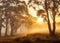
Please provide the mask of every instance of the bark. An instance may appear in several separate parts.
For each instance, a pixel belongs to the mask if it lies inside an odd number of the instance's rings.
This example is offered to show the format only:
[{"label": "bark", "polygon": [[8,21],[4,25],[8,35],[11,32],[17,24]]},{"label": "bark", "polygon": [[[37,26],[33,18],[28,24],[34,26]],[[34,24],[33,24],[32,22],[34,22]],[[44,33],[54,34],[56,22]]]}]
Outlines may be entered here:
[{"label": "bark", "polygon": [[45,7],[47,14],[48,23],[48,27],[50,35],[52,34],[51,26],[48,13],[48,9],[47,6],[48,8],[47,4],[47,0],[45,0]]},{"label": "bark", "polygon": [[52,33],[54,37],[55,35],[55,31],[56,27],[55,18],[56,15],[55,8],[56,5],[54,4],[56,4],[55,1],[56,0],[53,0],[53,4],[54,6],[52,10],[53,18],[53,28]]},{"label": "bark", "polygon": [[55,30],[56,28],[55,23],[56,25],[55,20],[55,16],[53,19],[53,35],[55,35]]},{"label": "bark", "polygon": [[1,33],[2,21],[2,14],[0,14],[0,35],[1,37]]},{"label": "bark", "polygon": [[8,33],[7,29],[8,31],[8,19],[6,15],[6,27],[5,36],[7,36],[7,31]]},{"label": "bark", "polygon": [[12,18],[10,19],[11,25],[11,35],[13,35],[13,33],[14,27],[13,29],[14,24],[12,23],[14,23]]}]

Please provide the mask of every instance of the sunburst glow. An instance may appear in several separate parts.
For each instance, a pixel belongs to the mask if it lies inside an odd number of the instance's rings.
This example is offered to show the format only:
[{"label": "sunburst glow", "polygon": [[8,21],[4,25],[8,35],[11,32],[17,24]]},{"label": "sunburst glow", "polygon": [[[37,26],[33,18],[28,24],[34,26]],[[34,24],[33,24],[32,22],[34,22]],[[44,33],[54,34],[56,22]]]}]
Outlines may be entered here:
[{"label": "sunburst glow", "polygon": [[37,23],[42,23],[43,22],[43,18],[39,17],[37,19]]}]

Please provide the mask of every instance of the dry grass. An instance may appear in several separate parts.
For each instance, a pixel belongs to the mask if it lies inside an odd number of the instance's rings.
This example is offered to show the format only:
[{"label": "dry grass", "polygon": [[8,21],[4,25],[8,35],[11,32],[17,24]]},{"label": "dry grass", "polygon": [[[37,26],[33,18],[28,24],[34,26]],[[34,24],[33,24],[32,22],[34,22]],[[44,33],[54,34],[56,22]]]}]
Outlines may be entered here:
[{"label": "dry grass", "polygon": [[[41,34],[38,33],[34,34],[28,34],[27,36],[21,37],[10,38],[0,39],[0,43],[56,43],[60,42],[60,35],[58,38],[58,34],[56,37],[52,37],[46,34]],[[5,40],[5,41],[4,42],[4,40]]]}]

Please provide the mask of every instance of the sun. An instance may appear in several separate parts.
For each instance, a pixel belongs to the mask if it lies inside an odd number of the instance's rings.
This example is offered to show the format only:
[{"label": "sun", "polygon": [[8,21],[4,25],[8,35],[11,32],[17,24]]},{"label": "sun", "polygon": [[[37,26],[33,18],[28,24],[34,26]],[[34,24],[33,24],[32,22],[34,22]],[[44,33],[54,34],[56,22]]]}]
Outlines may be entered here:
[{"label": "sun", "polygon": [[43,22],[43,18],[39,17],[37,19],[37,23],[42,23]]}]

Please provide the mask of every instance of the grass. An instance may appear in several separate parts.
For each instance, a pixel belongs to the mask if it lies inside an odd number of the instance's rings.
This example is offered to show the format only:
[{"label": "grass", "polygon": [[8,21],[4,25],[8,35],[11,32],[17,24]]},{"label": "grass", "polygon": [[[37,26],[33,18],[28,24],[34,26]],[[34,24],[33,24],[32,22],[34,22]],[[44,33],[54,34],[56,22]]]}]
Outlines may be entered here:
[{"label": "grass", "polygon": [[[36,34],[28,34],[27,36],[24,36],[24,37],[18,37],[13,39],[12,38],[10,39],[8,38],[8,39],[5,39],[3,40],[3,39],[0,39],[0,43],[57,43],[60,42],[60,37],[58,37],[58,35],[56,37],[53,38],[53,37],[50,36],[46,34],[39,34],[39,33],[36,33]],[[2,40],[2,41],[1,41]],[[5,40],[5,41],[4,41]]]}]

